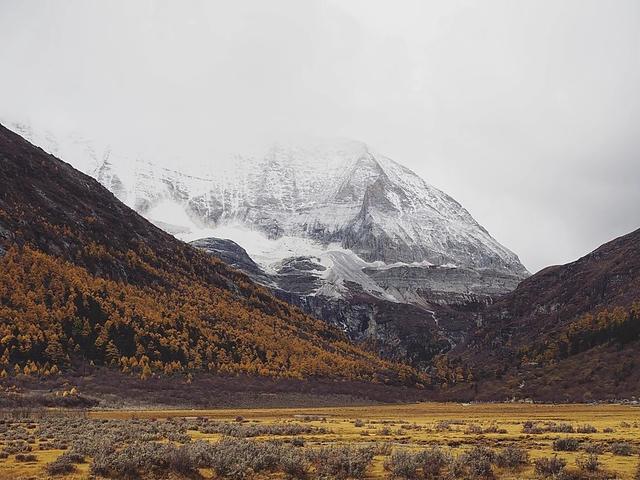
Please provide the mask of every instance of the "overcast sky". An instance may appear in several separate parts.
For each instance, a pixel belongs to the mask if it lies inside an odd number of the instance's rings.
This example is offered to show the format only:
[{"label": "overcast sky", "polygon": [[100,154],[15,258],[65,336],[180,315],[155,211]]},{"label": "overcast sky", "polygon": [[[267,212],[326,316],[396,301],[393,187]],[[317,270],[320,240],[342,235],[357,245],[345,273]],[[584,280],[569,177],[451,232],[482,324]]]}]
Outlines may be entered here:
[{"label": "overcast sky", "polygon": [[216,151],[243,151],[244,146],[297,134],[358,139],[408,167],[461,202],[495,238],[517,253],[532,273],[547,265],[570,262],[610,239],[640,227],[640,3],[636,0],[373,1],[369,0],[301,1],[59,1],[0,0],[0,115],[83,131],[126,144],[162,148],[188,159],[209,155],[216,162]]}]

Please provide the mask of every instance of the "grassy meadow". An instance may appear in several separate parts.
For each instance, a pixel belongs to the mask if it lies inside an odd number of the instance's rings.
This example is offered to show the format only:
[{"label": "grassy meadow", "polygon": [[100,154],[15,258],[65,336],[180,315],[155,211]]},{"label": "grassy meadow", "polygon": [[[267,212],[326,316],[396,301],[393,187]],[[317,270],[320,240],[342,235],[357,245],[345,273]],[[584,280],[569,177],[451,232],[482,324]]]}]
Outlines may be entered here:
[{"label": "grassy meadow", "polygon": [[[293,409],[89,411],[80,413],[60,411],[4,412],[0,417],[0,479],[39,478],[81,479],[92,478],[317,478],[487,478],[510,479],[549,478],[575,479],[636,478],[640,448],[640,407],[612,405],[456,404],[421,403],[417,404]],[[556,458],[551,464],[539,460]]]}]

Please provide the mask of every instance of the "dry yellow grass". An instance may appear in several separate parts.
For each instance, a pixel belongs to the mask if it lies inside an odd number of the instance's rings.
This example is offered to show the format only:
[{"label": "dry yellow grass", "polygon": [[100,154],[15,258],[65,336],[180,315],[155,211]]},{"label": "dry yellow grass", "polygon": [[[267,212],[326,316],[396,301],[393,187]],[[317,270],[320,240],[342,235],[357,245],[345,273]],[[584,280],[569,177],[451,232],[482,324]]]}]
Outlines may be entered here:
[{"label": "dry yellow grass", "polygon": [[[553,452],[553,440],[560,437],[569,437],[605,444],[622,441],[631,443],[637,451],[640,447],[640,408],[630,406],[604,405],[456,404],[423,403],[419,404],[355,407],[219,410],[186,410],[94,411],[89,414],[89,418],[137,418],[204,417],[232,421],[241,415],[247,421],[266,423],[299,422],[325,428],[329,432],[303,435],[307,445],[335,444],[350,444],[365,445],[386,441],[396,448],[416,449],[430,445],[439,445],[458,453],[479,443],[497,449],[513,444],[527,449],[531,458],[548,457],[556,453],[573,467],[580,452]],[[45,478],[42,468],[44,464],[54,459],[61,451],[35,451],[39,461],[30,464],[17,463],[11,458],[0,463],[0,479]],[[588,423],[597,429],[597,433],[556,433],[526,434],[521,431],[525,421],[569,423],[575,427]],[[632,480],[638,464],[638,455],[621,456],[605,453],[599,456],[604,468],[615,473],[623,480]],[[516,474],[498,470],[498,478],[507,480],[534,478],[533,467]],[[382,456],[377,456],[368,474],[371,479],[385,478]],[[467,431],[471,424],[484,428],[494,425],[504,433],[471,433]],[[88,465],[81,465],[78,474],[60,478],[70,479],[88,478]],[[193,438],[215,441],[221,436],[190,431]],[[356,426],[356,419],[360,420],[365,426]],[[604,429],[613,429],[608,434]]]},{"label": "dry yellow grass", "polygon": [[[12,457],[0,463],[0,480],[13,479],[50,478],[43,472],[43,466],[54,460],[64,452],[61,450],[34,451],[38,461],[24,463],[15,461]],[[77,466],[78,472],[71,475],[60,477],[66,480],[83,480],[89,478],[89,464],[82,464]]]}]

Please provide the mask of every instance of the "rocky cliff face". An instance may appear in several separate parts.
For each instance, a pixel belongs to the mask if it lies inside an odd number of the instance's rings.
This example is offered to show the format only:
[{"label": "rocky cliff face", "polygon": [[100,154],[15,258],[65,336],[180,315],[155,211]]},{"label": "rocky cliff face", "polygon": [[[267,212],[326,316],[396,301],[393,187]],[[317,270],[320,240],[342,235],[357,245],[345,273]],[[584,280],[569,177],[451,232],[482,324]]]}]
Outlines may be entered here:
[{"label": "rocky cliff face", "polygon": [[513,253],[498,243],[460,204],[393,160],[376,153],[360,142],[342,140],[302,146],[276,145],[260,156],[238,156],[230,162],[217,162],[193,171],[162,167],[163,162],[140,155],[132,156],[77,136],[46,133],[25,125],[13,127],[36,144],[66,160],[110,189],[117,197],[163,229],[186,241],[204,238],[194,245],[213,253],[312,314],[342,327],[352,338],[376,341],[392,355],[413,356],[421,363],[435,351],[445,350],[462,340],[469,326],[439,312],[469,304],[490,303],[494,297],[512,290],[529,274]]},{"label": "rocky cliff face", "polygon": [[[372,343],[385,358],[407,361],[418,367],[427,368],[428,362],[434,355],[447,351],[452,347],[451,332],[436,319],[435,312],[422,305],[399,301],[366,292],[360,284],[346,281],[342,295],[336,295],[322,275],[327,269],[315,258],[306,256],[288,258],[277,264],[271,274],[265,272],[251,259],[245,250],[233,241],[214,238],[206,238],[191,242],[192,245],[220,258],[226,263],[243,271],[254,280],[268,287],[279,298],[300,307],[317,318],[321,318],[346,332],[353,341]],[[324,290],[329,294],[320,293]]]}]

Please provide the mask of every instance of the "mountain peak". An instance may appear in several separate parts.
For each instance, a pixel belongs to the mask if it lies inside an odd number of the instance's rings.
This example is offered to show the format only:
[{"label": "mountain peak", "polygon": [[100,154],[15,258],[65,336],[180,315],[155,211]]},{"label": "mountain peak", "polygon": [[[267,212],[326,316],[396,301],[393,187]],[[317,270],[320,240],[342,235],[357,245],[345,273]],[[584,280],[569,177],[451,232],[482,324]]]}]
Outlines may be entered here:
[{"label": "mountain peak", "polygon": [[528,274],[515,254],[501,245],[455,200],[426,182],[412,171],[387,157],[376,153],[363,142],[347,139],[314,139],[306,142],[276,143],[261,156],[237,156],[234,163],[213,171],[189,172],[162,167],[162,162],[99,145],[77,136],[56,136],[25,127],[22,132],[46,150],[53,150],[75,166],[96,178],[127,204],[149,218],[162,205],[175,205],[176,218],[163,216],[162,223],[175,226],[179,238],[190,239],[212,235],[212,231],[227,224],[239,224],[258,231],[270,238],[291,237],[304,238],[325,246],[337,244],[352,251],[367,261],[398,262],[428,262],[434,265],[453,265],[474,269],[492,269],[522,278]]}]

